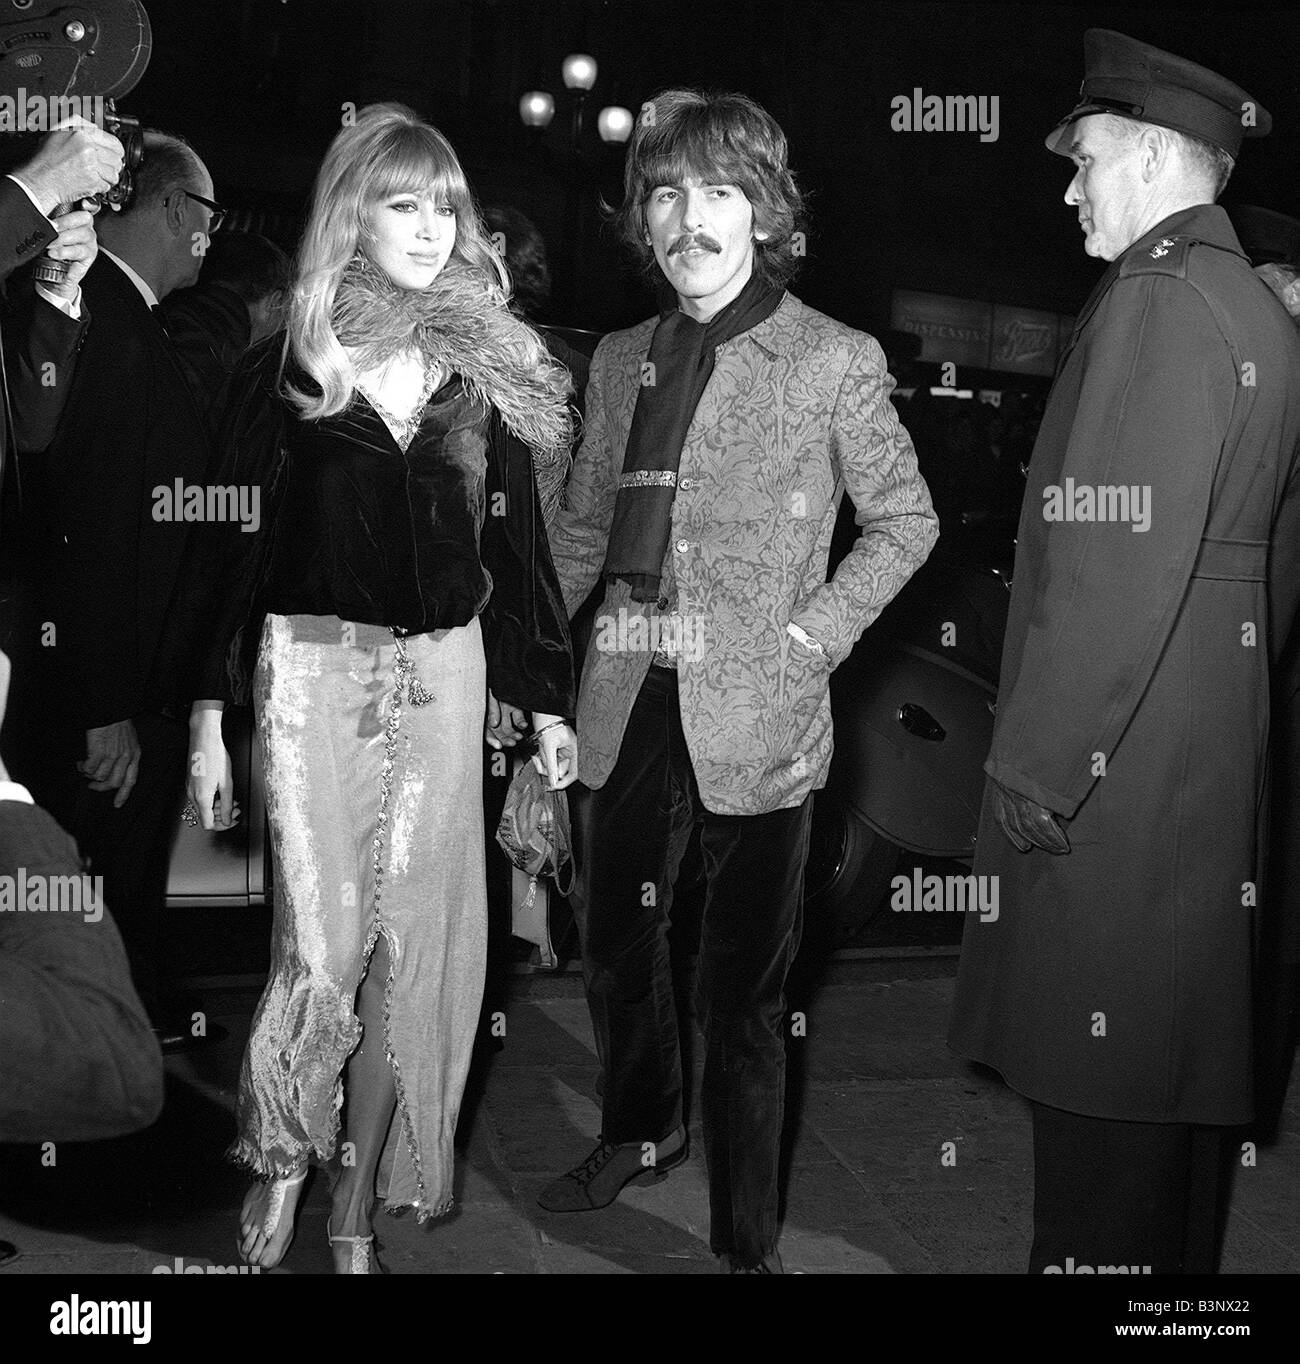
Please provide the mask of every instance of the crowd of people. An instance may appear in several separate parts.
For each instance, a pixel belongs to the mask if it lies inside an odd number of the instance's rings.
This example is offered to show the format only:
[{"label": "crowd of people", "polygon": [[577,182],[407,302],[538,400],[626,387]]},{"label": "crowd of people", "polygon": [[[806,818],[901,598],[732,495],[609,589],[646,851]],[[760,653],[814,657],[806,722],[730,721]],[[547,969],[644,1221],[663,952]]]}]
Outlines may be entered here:
[{"label": "crowd of people", "polygon": [[[337,1273],[375,1273],[374,1206],[439,1218],[453,1205],[454,1136],[483,994],[486,944],[482,747],[526,747],[550,791],[582,783],[573,901],[603,1088],[595,1146],[539,1195],[550,1213],[590,1213],[688,1159],[682,1052],[666,939],[685,841],[698,828],[707,883],[694,1002],[705,1045],[702,1111],[712,1250],[731,1273],[782,1273],[778,1221],[787,972],[800,941],[811,810],[832,756],[829,676],[934,548],[940,511],[1025,503],[975,873],[1001,882],[1001,915],[968,919],[950,1041],[959,1054],[994,1066],[1034,1105],[1036,1269],[1075,1260],[1189,1273],[1213,1263],[1204,1232],[1220,1133],[1253,1114],[1251,988],[1258,859],[1270,677],[1295,612],[1300,343],[1288,314],[1252,273],[1217,198],[1247,132],[1235,112],[1246,94],[1213,72],[1114,33],[1091,31],[1081,100],[1047,140],[1076,166],[1066,199],[1106,272],[1080,314],[1046,408],[898,399],[880,345],[792,294],[804,208],[779,124],[748,97],[666,89],[648,102],[629,145],[618,235],[665,299],[659,316],[605,338],[576,384],[574,354],[526,317],[545,270],[525,262],[516,299],[500,241],[523,230],[507,211],[485,223],[447,138],[401,105],[370,105],[336,135],[320,168],[293,263],[269,242],[216,235],[224,212],[200,154],[180,137],[151,131],[125,208],[47,214],[102,193],[122,172],[116,141],[86,124],[56,133],[1,187],[12,452],[5,479],[6,644],[14,663],[0,790],[4,872],[101,876],[107,908],[91,942],[54,916],[0,914],[0,1141],[101,1135],[149,1124],[161,1106],[161,1052],[181,1031],[186,1002],[169,995],[159,947],[169,848],[178,820],[228,830],[242,817],[222,728],[227,707],[252,704],[265,781],[275,885],[271,966],[243,1059],[231,1156],[255,1175],[238,1220],[239,1255],[262,1270],[285,1259],[311,1172],[331,1178],[330,1241]],[[1156,510],[1148,535],[1104,518],[1045,519],[1044,493],[1064,483],[1148,486]],[[603,592],[586,657],[575,667],[569,620]],[[827,551],[846,494],[858,534],[828,578]],[[57,283],[15,273],[42,251],[68,266]]]}]

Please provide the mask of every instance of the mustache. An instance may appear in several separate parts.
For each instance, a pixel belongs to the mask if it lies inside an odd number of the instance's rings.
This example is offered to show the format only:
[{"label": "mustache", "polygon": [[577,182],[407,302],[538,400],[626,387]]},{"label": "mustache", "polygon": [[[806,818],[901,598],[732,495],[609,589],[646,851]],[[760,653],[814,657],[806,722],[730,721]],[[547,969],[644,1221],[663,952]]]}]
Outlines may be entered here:
[{"label": "mustache", "polygon": [[710,237],[705,234],[692,234],[678,239],[671,247],[668,253],[670,257],[688,249],[698,247],[720,255],[722,249],[720,245]]}]

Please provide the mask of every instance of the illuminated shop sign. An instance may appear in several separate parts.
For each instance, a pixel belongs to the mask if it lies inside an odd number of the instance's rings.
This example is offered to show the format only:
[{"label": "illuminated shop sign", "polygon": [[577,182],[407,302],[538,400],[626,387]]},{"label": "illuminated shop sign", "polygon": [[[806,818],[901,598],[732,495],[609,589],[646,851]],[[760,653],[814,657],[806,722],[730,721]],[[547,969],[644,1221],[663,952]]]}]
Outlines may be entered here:
[{"label": "illuminated shop sign", "polygon": [[919,359],[1006,372],[1052,376],[1061,349],[1070,336],[1074,320],[1052,312],[985,302],[913,290],[894,290],[891,327],[918,335],[922,343]]}]

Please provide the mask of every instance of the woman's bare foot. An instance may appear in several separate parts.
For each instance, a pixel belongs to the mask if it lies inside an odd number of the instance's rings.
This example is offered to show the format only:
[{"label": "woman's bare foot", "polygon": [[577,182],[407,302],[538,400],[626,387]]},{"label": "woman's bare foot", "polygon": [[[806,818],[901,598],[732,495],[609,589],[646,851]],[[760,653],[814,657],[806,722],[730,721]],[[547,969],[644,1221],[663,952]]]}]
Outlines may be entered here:
[{"label": "woman's bare foot", "polygon": [[286,1254],[294,1234],[297,1207],[308,1171],[305,1165],[301,1170],[290,1176],[253,1184],[245,1198],[241,1212],[239,1253],[243,1262],[265,1269],[275,1268]]}]

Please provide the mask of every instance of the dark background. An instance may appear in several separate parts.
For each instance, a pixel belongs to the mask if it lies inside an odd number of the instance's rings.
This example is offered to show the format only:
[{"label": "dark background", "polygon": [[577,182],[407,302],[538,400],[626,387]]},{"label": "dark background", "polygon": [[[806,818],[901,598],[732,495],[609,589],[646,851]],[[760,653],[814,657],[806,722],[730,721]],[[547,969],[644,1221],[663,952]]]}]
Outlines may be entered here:
[{"label": "dark background", "polygon": [[[555,320],[605,330],[646,316],[650,298],[627,272],[596,211],[596,188],[617,203],[622,153],[595,138],[595,112],[611,102],[634,110],[665,84],[684,83],[742,90],[767,107],[783,125],[811,210],[809,256],[798,290],[806,300],[850,324],[878,332],[888,327],[890,289],[910,287],[1073,313],[1101,268],[1083,253],[1075,213],[1061,202],[1072,168],[1042,145],[1047,130],[1072,107],[1082,74],[1082,36],[1090,25],[1115,28],[1207,64],[1241,85],[1275,115],[1274,135],[1247,143],[1223,202],[1256,202],[1299,215],[1300,82],[1296,60],[1297,16],[1289,6],[1133,5],[800,2],[697,0],[144,0],[154,28],[153,63],[123,108],[190,138],[211,167],[222,203],[285,213],[263,223],[288,238],[321,155],[339,125],[345,101],[403,100],[443,128],[458,149],[481,201],[511,201],[536,220],[550,244],[557,279]],[[890,130],[890,99],[919,86],[928,93],[999,96],[999,139],[983,144],[976,133],[903,133]],[[586,167],[575,180],[560,62],[575,49],[595,56],[601,69],[589,103]],[[557,118],[539,142],[531,141],[517,115],[518,97],[534,87],[556,96]],[[581,185],[582,228],[574,233],[572,192]]]}]

